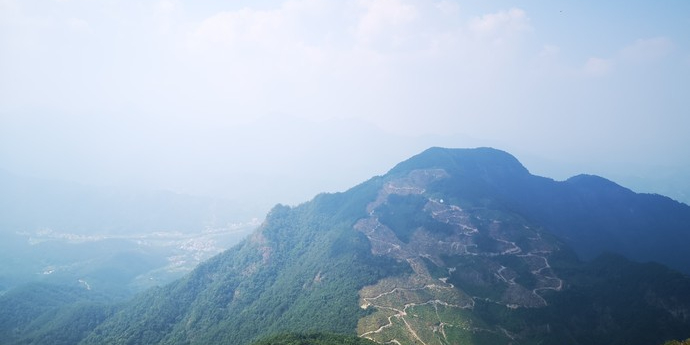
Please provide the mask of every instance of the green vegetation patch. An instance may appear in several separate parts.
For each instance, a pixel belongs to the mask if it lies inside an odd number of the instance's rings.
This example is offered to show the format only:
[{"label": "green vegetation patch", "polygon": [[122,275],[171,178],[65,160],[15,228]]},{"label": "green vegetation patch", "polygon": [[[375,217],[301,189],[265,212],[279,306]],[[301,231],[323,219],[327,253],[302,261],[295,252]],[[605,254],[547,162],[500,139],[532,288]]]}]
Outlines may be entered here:
[{"label": "green vegetation patch", "polygon": [[[489,259],[479,256],[456,255],[452,256],[442,256],[442,260],[450,267],[456,268],[451,273],[448,282],[452,284],[472,296],[496,300],[500,300],[508,285],[502,281],[494,274],[499,268],[497,264]],[[487,265],[490,269],[486,269]]]},{"label": "green vegetation patch", "polygon": [[432,218],[432,216],[423,210],[428,200],[425,196],[419,195],[402,195],[392,194],[388,196],[387,202],[378,207],[376,210],[380,222],[390,228],[402,242],[409,243],[415,231],[420,228],[424,228],[431,233],[438,233],[448,235],[452,234],[454,230],[453,226],[438,221]]},{"label": "green vegetation patch", "polygon": [[376,343],[370,340],[353,336],[339,334],[325,333],[308,333],[304,334],[298,333],[288,333],[286,334],[277,334],[255,342],[251,345],[375,345]]}]

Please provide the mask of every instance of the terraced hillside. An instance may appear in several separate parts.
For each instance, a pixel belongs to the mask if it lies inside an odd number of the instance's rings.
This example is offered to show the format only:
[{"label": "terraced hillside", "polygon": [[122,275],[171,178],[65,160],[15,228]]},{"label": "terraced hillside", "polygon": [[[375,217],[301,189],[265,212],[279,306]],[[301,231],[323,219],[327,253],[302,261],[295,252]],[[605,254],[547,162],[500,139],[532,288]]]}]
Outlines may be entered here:
[{"label": "terraced hillside", "polygon": [[514,339],[510,332],[499,326],[489,325],[472,315],[476,300],[493,303],[510,308],[538,308],[549,304],[540,294],[544,290],[562,291],[564,283],[552,270],[549,261],[550,254],[559,249],[559,244],[541,231],[525,225],[525,221],[510,215],[481,208],[465,209],[427,194],[426,189],[430,183],[450,176],[442,169],[426,170],[413,170],[406,176],[388,181],[381,189],[375,201],[367,205],[369,216],[358,221],[353,228],[364,233],[372,244],[372,253],[408,263],[414,273],[403,276],[387,278],[360,291],[362,309],[372,308],[375,312],[360,320],[358,327],[358,335],[383,343],[413,344],[447,344],[458,343],[480,334],[487,339]]}]

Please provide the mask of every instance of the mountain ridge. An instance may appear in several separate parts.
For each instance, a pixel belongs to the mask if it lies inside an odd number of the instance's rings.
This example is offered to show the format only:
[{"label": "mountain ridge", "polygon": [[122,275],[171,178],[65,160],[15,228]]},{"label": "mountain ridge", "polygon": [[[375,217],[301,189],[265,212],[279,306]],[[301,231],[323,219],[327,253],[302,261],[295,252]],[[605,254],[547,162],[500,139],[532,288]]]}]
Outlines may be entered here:
[{"label": "mountain ridge", "polygon": [[[690,337],[690,277],[661,265],[632,262],[619,255],[602,255],[590,262],[578,261],[578,245],[627,232],[627,224],[668,215],[674,217],[676,228],[654,228],[654,234],[677,242],[675,249],[683,244],[671,235],[687,235],[688,205],[669,211],[665,200],[621,192],[630,198],[616,199],[622,187],[594,178],[615,192],[591,190],[588,176],[560,182],[530,174],[514,157],[502,151],[487,148],[458,150],[433,148],[398,164],[385,175],[372,178],[344,192],[319,195],[297,206],[276,205],[259,228],[239,245],[206,261],[182,279],[140,295],[95,327],[79,344],[247,344],[271,335],[295,332],[321,332],[356,335],[382,343],[415,344],[555,344],[564,341],[574,344],[643,344]],[[600,207],[612,212],[592,213],[592,219],[559,229]],[[589,236],[578,242],[561,235],[570,231]],[[611,243],[601,253],[625,248],[628,243]]]},{"label": "mountain ridge", "polygon": [[[594,175],[580,174],[563,181],[556,181],[549,178],[533,175],[514,157],[506,152],[490,148],[458,149],[431,148],[401,163],[388,173],[395,174],[402,167],[429,168],[438,166],[443,162],[440,157],[448,158],[451,162],[445,165],[454,177],[450,182],[442,183],[441,189],[450,190],[455,189],[457,195],[466,195],[472,199],[490,199],[493,204],[500,204],[526,216],[536,222],[548,225],[551,231],[572,246],[583,259],[591,259],[607,249],[639,261],[659,261],[683,272],[690,273],[690,258],[682,255],[682,243],[690,243],[690,206],[664,196],[653,194],[639,194],[602,177]],[[617,214],[609,218],[621,219],[625,224],[611,226],[602,213],[595,216],[601,209],[611,209],[613,205]],[[662,228],[673,233],[674,239],[660,239],[651,232],[651,228]],[[590,227],[589,233],[603,232],[606,238],[580,236],[580,228]],[[628,216],[630,212],[650,215],[639,224],[628,219],[642,219]],[[649,243],[655,243],[664,249],[655,248],[654,252],[666,254],[659,256],[645,250]],[[601,246],[604,241],[620,244],[613,247]],[[609,228],[624,228],[626,232],[611,232]],[[567,213],[571,214],[570,219],[556,219]],[[632,243],[625,238],[629,236],[637,236]],[[581,219],[592,219],[584,224]],[[663,216],[666,211],[672,216]]]}]

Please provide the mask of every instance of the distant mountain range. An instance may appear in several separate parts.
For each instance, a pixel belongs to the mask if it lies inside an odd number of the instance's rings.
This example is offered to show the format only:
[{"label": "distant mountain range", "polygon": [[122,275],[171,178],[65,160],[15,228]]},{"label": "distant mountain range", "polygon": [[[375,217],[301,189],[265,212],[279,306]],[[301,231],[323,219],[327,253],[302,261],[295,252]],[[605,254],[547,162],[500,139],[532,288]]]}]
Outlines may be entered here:
[{"label": "distant mountain range", "polygon": [[0,295],[22,284],[36,282],[81,284],[101,291],[108,290],[123,297],[151,286],[173,280],[188,272],[204,259],[208,258],[237,243],[257,225],[235,204],[225,200],[190,196],[168,192],[138,192],[17,176],[0,170],[0,262]]},{"label": "distant mountain range", "polygon": [[[510,154],[490,148],[471,149],[432,148],[397,165],[384,176],[375,177],[342,193],[322,194],[296,207],[275,206],[260,227],[239,245],[204,262],[184,278],[140,294],[125,304],[114,306],[92,297],[80,306],[70,302],[47,311],[27,302],[44,291],[37,287],[0,296],[0,336],[11,344],[41,343],[50,338],[53,343],[112,344],[268,344],[277,339],[314,338],[313,343],[355,343],[436,344],[660,344],[667,340],[690,337],[690,257],[686,253],[690,238],[690,207],[659,195],[638,194],[600,177],[582,175],[560,182],[532,175]],[[69,290],[54,298],[73,302],[80,293]],[[42,317],[50,322],[36,323]]]},{"label": "distant mountain range", "polygon": [[222,199],[191,196],[165,191],[129,191],[116,188],[94,187],[75,183],[32,178],[16,175],[0,170],[0,233],[31,232],[41,229],[50,229],[57,232],[81,235],[126,235],[134,233],[141,233],[142,229],[150,232],[159,231],[172,231],[187,232],[222,226],[241,220],[251,219],[251,214],[244,211],[239,203]]}]

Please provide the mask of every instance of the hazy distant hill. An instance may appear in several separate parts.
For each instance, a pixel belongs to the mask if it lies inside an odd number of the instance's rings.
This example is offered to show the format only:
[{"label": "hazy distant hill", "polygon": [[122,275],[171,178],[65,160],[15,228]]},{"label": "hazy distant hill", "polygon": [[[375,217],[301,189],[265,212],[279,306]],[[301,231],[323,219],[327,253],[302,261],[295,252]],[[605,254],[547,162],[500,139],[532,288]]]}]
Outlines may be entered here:
[{"label": "hazy distant hill", "polygon": [[235,244],[256,226],[238,205],[224,200],[189,196],[166,192],[136,192],[93,187],[70,183],[21,177],[0,170],[0,262],[0,294],[24,283],[33,282],[59,283],[77,287],[89,287],[99,292],[121,297],[154,285],[159,285],[180,277],[201,261]]},{"label": "hazy distant hill", "polygon": [[[625,254],[636,260],[654,259],[687,270],[690,265],[684,255],[669,255],[668,251],[683,251],[688,241],[690,207],[663,197],[636,194],[599,177],[581,176],[562,182],[533,176],[510,154],[490,148],[467,150],[433,148],[400,164],[384,176],[376,177],[343,193],[317,195],[313,200],[295,207],[278,205],[268,214],[261,227],[239,245],[203,263],[184,278],[138,295],[116,312],[106,315],[105,321],[78,329],[85,335],[79,344],[249,344],[272,335],[319,332],[357,335],[380,343],[421,344],[653,344],[690,337],[690,277],[659,264],[632,262],[618,254],[600,254],[605,251]],[[13,334],[16,344],[31,338],[30,334]],[[588,262],[578,261],[577,254],[597,258]],[[46,333],[62,327],[51,328],[28,333]],[[0,298],[0,303],[17,303],[10,298]]]},{"label": "hazy distant hill", "polygon": [[95,187],[66,182],[37,179],[18,176],[0,170],[0,233],[29,232],[46,229],[50,229],[56,232],[85,235],[100,234],[119,235],[135,233],[161,231],[180,231],[185,232],[202,230],[206,227],[217,227],[250,219],[253,215],[247,213],[240,204],[226,200],[191,196],[162,191],[156,192],[126,191],[113,188]]}]

